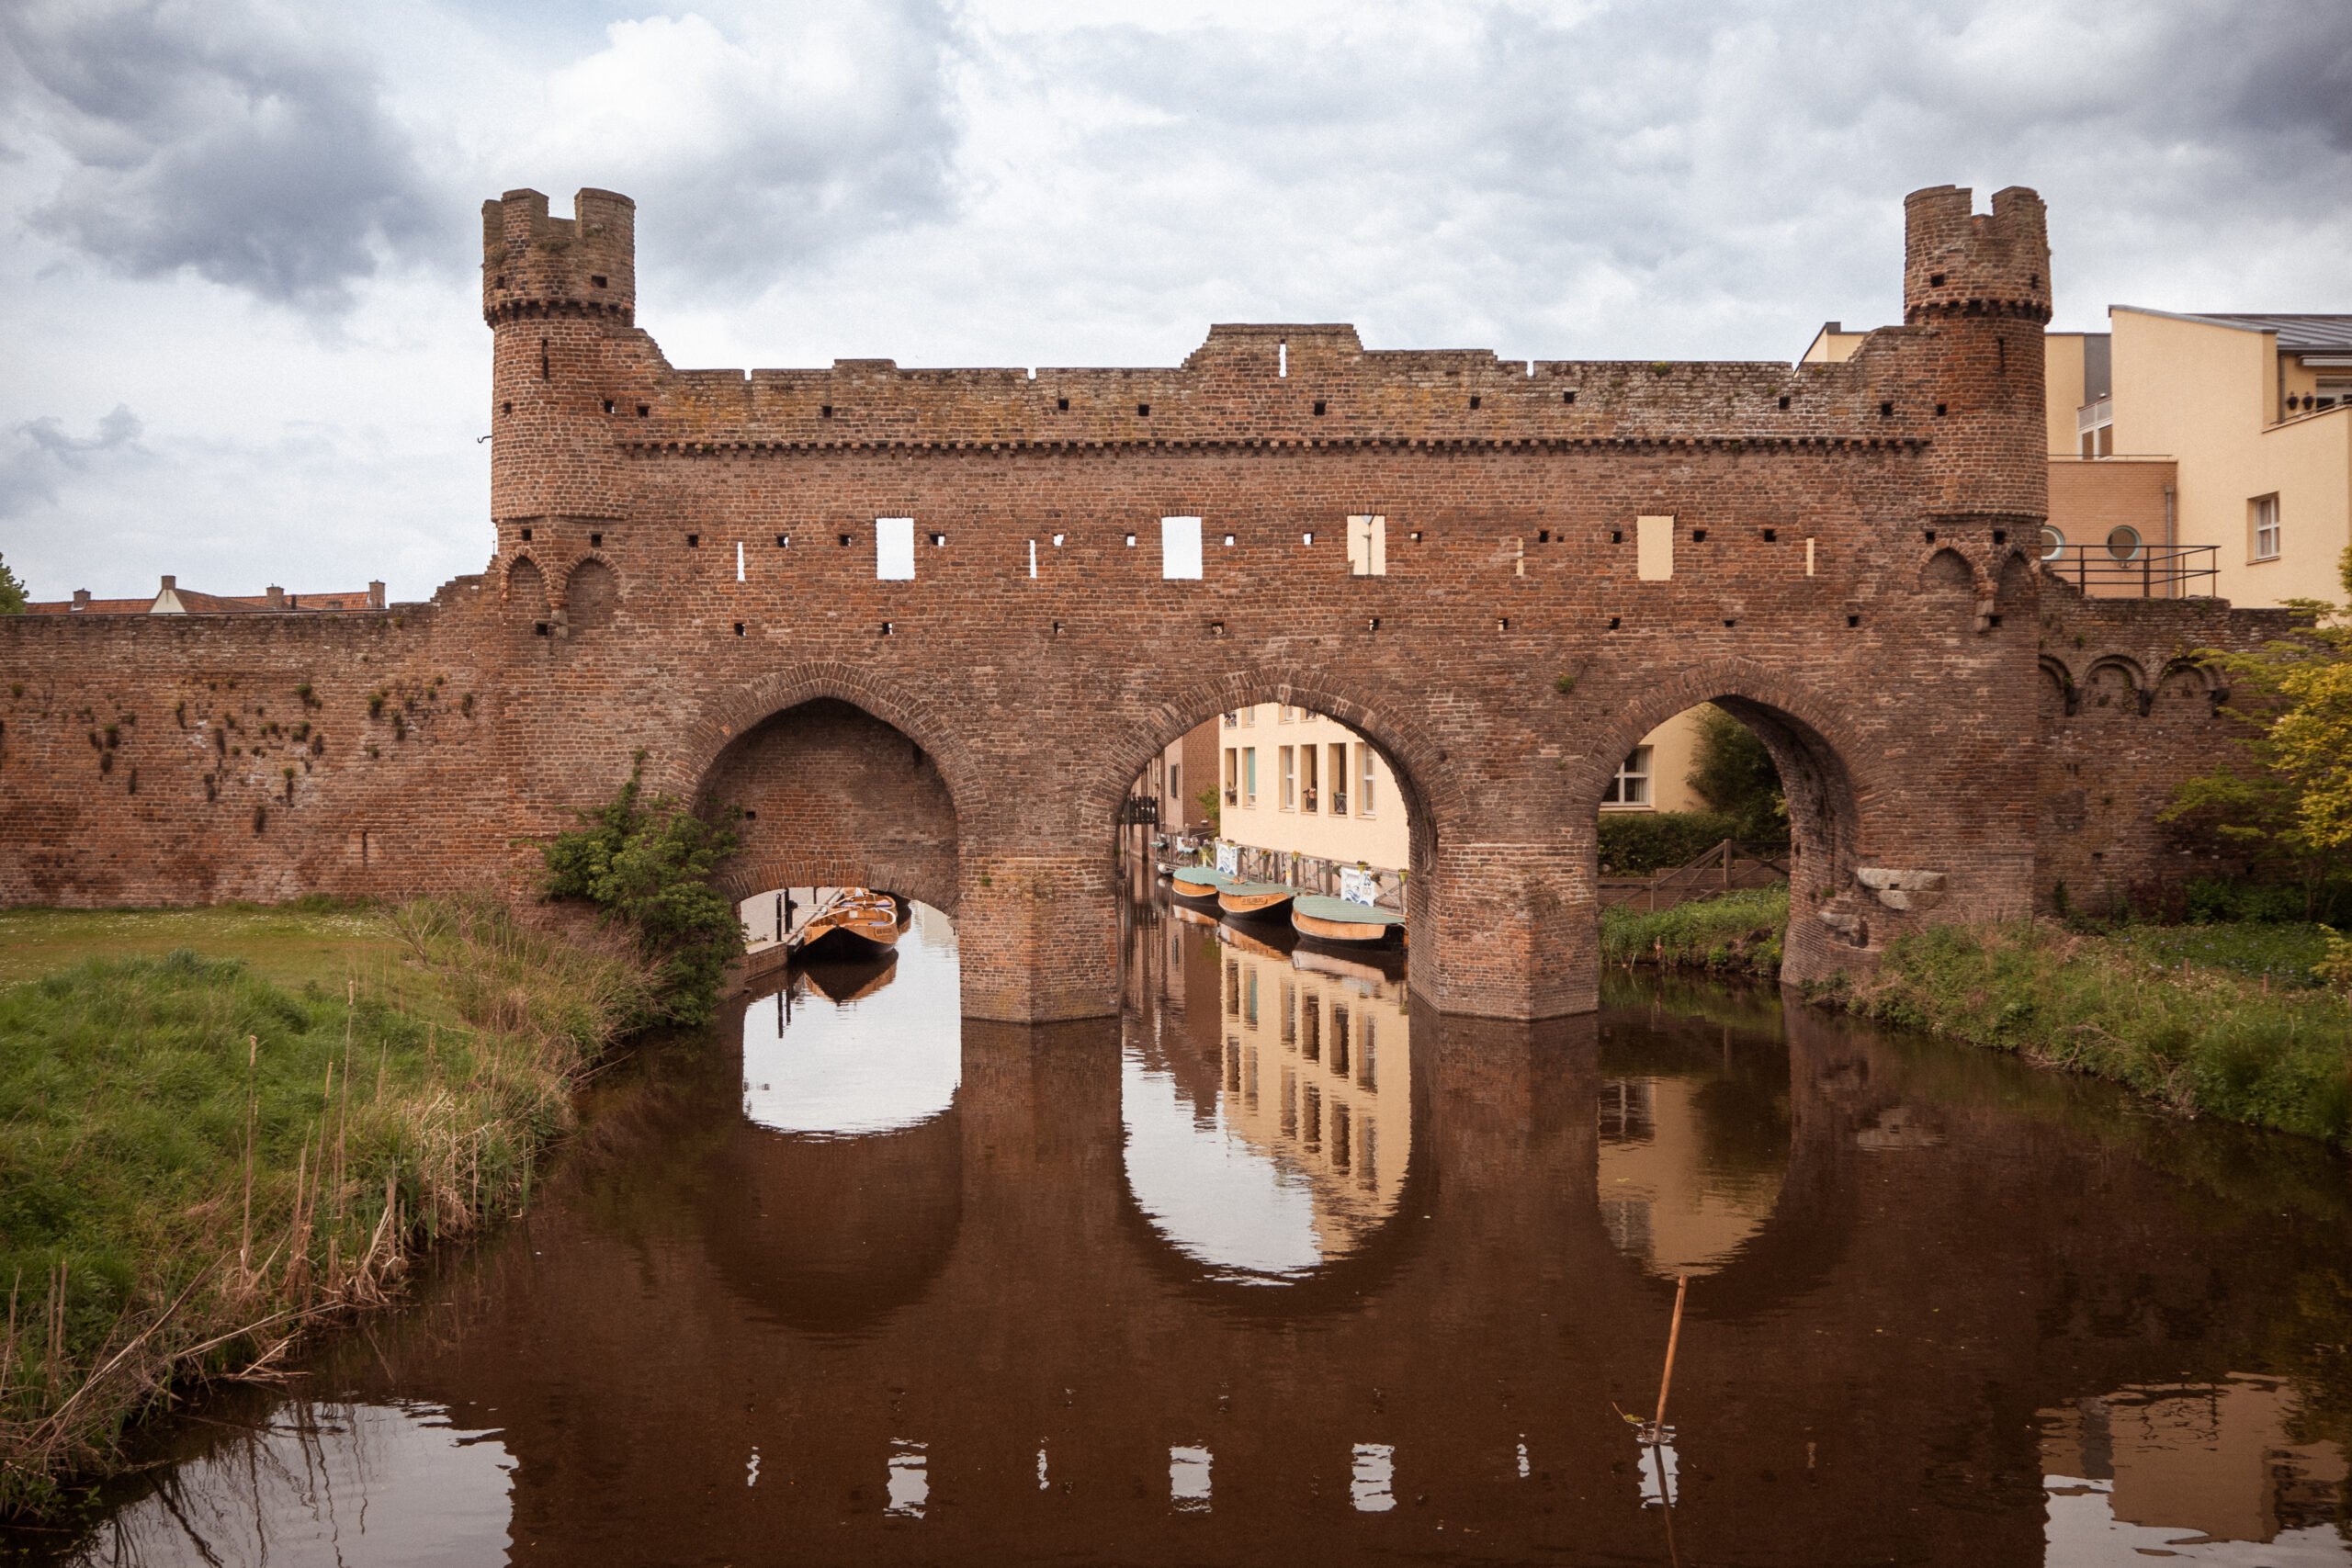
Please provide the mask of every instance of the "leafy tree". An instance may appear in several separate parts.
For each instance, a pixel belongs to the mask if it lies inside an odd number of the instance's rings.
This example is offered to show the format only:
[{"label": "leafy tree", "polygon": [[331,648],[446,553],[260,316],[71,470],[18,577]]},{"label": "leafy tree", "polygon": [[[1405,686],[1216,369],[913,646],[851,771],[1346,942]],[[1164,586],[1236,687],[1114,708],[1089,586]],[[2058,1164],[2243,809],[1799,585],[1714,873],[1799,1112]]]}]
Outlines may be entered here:
[{"label": "leafy tree", "polygon": [[0,558],[0,615],[13,615],[25,613],[28,595],[25,585],[6,565],[4,558]]},{"label": "leafy tree", "polygon": [[[2199,655],[2225,670],[2255,700],[2232,705],[2233,715],[2248,727],[2240,762],[2183,782],[2160,818],[2194,829],[2204,829],[2261,867],[2299,879],[2314,908],[2323,888],[2352,866],[2352,606],[2314,600],[2290,601],[2301,622],[2292,635],[2245,654],[2201,650]],[[2346,549],[2339,568],[2347,595],[2352,595],[2352,548]]]},{"label": "leafy tree", "polygon": [[1218,789],[1213,785],[1197,792],[1194,801],[1203,810],[1210,834],[1215,835],[1219,832],[1221,825],[1221,796]]},{"label": "leafy tree", "polygon": [[707,822],[667,795],[644,796],[641,777],[644,751],[636,753],[630,777],[611,803],[578,813],[583,826],[560,833],[543,847],[548,897],[585,899],[596,905],[605,919],[632,928],[643,956],[658,967],[664,1015],[689,1026],[707,1022],[714,1014],[727,965],[743,951],[743,931],[736,910],[710,883],[715,869],[741,845],[731,813],[726,822]]},{"label": "leafy tree", "polygon": [[1722,709],[1710,705],[1702,711],[1693,766],[1685,782],[1716,812],[1734,819],[1733,837],[1760,846],[1785,842],[1788,833],[1785,796],[1777,770],[1761,740],[1746,726]]}]

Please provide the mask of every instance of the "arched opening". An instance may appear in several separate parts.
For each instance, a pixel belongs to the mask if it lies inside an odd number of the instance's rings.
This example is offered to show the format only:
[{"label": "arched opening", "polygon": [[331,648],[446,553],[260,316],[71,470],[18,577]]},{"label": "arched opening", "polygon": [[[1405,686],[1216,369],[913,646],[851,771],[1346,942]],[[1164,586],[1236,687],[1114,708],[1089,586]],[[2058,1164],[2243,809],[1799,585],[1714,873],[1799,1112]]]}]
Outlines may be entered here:
[{"label": "arched opening", "polygon": [[827,695],[796,704],[765,716],[726,743],[703,774],[697,804],[707,812],[737,811],[741,847],[720,874],[721,889],[741,902],[794,888],[859,886],[882,890],[953,915],[958,907],[959,836],[956,807],[936,760],[901,729],[847,701]]},{"label": "arched opening", "polygon": [[549,634],[551,615],[546,578],[537,561],[527,555],[517,558],[508,568],[504,583],[505,615],[517,640],[526,646]]},{"label": "arched opening", "polygon": [[1778,973],[1790,980],[1826,976],[1859,951],[1883,947],[1889,915],[1936,896],[1926,888],[1876,888],[1860,875],[1860,791],[1825,707],[1783,679],[1739,666],[1690,671],[1618,719],[1615,743],[1589,761],[1577,781],[1574,808],[1594,826],[1597,901],[1606,919],[1618,920],[1710,899],[1734,899],[1724,924],[1758,931],[1741,966],[1772,971],[1771,937],[1778,936]]}]

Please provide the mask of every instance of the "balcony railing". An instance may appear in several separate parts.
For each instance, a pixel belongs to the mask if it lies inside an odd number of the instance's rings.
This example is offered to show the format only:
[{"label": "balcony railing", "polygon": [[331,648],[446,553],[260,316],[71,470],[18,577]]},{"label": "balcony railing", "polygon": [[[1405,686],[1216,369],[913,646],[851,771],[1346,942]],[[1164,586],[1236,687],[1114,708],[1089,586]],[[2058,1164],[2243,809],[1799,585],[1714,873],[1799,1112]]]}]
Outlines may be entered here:
[{"label": "balcony railing", "polygon": [[2054,546],[2041,558],[2042,566],[2095,597],[2175,597],[2211,596],[2215,592],[2218,571],[2218,547],[2211,545],[2155,545],[2142,543],[2124,556],[2105,544]]},{"label": "balcony railing", "polygon": [[2113,402],[2110,395],[2077,407],[2077,435],[2089,434],[2113,423]]}]

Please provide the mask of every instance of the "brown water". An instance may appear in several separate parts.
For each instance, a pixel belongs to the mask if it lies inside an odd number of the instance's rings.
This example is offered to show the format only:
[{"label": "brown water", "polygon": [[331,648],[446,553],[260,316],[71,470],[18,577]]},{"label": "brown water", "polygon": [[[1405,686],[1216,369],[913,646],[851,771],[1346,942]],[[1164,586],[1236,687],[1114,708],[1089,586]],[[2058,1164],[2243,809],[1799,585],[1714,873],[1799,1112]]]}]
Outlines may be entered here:
[{"label": "brown water", "polygon": [[[2352,1235],[2345,1164],[2304,1145],[2147,1115],[2104,1090],[1952,1046],[1896,1039],[1751,993],[1625,979],[1600,1016],[1530,1026],[1438,1017],[1409,1003],[1394,976],[1141,910],[1130,929],[1125,1018],[1035,1029],[958,1022],[953,930],[922,909],[891,965],[797,976],[705,1041],[656,1049],[594,1091],[588,1126],[517,1224],[318,1357],[296,1393],[215,1400],[84,1536],[17,1542],[89,1561],[157,1563],[1360,1562],[2346,1563],[2345,1447],[2352,1433]],[[1628,1423],[1654,1407],[1678,1273],[1690,1289],[1663,1446]]]}]

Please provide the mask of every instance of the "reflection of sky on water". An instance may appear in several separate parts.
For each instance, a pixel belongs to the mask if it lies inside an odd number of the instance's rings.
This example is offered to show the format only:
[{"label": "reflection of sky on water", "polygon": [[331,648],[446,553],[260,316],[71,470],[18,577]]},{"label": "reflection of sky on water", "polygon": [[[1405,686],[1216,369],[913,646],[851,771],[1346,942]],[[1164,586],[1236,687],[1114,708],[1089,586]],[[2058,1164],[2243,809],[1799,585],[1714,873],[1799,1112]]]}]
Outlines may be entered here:
[{"label": "reflection of sky on water", "polygon": [[339,1563],[350,1568],[408,1568],[412,1565],[504,1561],[509,1544],[511,1458],[494,1433],[458,1430],[438,1404],[281,1405],[271,1422],[171,1472],[155,1491],[122,1508],[77,1561],[88,1564],[126,1562],[158,1568],[234,1563]]},{"label": "reflection of sky on water", "polygon": [[1146,1067],[1139,1051],[1130,1046],[1125,1057],[1122,1095],[1128,1179],[1137,1203],[1186,1254],[1235,1280],[1278,1279],[1311,1269],[1323,1260],[1311,1183],[1302,1172],[1283,1169],[1271,1155],[1245,1142],[1222,1106],[1203,1124],[1180,1095],[1172,1075]]},{"label": "reflection of sky on water", "polygon": [[1183,1011],[1160,1013],[1130,1033],[1123,1064],[1122,1110],[1129,1188],[1137,1204],[1173,1247],[1225,1280],[1263,1283],[1295,1278],[1355,1252],[1393,1216],[1411,1150],[1409,1024],[1403,987],[1374,968],[1342,962],[1310,970],[1278,949],[1219,928],[1209,933],[1170,922],[1165,934],[1171,972],[1186,976]]},{"label": "reflection of sky on water", "polygon": [[918,902],[886,982],[853,1002],[833,1003],[797,974],[791,976],[789,1002],[782,990],[749,1004],[743,1021],[743,1111],[759,1126],[793,1134],[850,1135],[883,1132],[914,1125],[949,1108],[961,1079],[959,966],[952,922],[945,915]]}]

